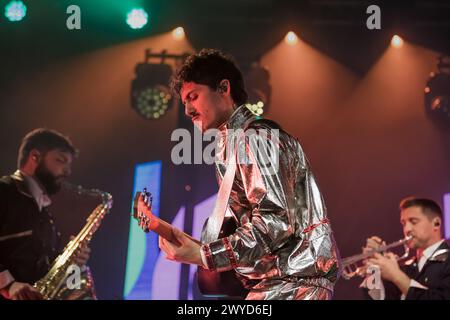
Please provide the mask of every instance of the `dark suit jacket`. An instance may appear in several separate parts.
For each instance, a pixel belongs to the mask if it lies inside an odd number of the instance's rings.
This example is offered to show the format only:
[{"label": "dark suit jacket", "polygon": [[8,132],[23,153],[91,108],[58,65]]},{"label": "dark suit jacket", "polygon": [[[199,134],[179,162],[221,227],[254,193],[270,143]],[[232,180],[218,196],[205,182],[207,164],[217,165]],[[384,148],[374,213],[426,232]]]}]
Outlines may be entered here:
[{"label": "dark suit jacket", "polygon": [[30,283],[32,284],[42,277],[47,273],[52,262],[57,257],[59,244],[59,235],[54,225],[52,217],[46,208],[40,211],[37,204],[31,195],[25,183],[21,174],[18,172],[10,176],[5,176],[0,179],[0,272],[7,270],[12,274],[16,281]]},{"label": "dark suit jacket", "polygon": [[[420,272],[418,272],[417,263],[414,262],[413,264],[401,267],[402,269],[410,278],[429,288],[428,290],[410,287],[405,298],[407,300],[450,300],[450,247],[447,242],[444,241],[438,248],[432,256],[426,263]],[[401,298],[401,292],[393,283],[384,281],[386,300],[397,300]]]}]

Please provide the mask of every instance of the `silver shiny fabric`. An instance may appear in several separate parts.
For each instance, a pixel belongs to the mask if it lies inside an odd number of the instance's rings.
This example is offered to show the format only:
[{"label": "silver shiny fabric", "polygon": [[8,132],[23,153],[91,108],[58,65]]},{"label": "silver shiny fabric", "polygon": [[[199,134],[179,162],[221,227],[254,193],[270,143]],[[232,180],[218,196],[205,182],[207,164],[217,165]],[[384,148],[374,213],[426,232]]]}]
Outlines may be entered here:
[{"label": "silver shiny fabric", "polygon": [[[243,148],[248,158],[255,160],[249,162],[239,161],[229,201],[229,205],[238,226],[236,232],[225,239],[220,239],[204,245],[208,247],[213,263],[213,270],[220,271],[235,270],[243,283],[250,291],[246,299],[264,300],[275,299],[331,299],[334,286],[341,272],[341,264],[338,251],[326,213],[326,209],[320,192],[303,151],[297,140],[280,129],[278,145],[279,149],[279,169],[272,175],[253,153],[248,140],[239,139],[239,150]],[[255,122],[256,116],[245,106],[240,106],[233,114],[227,123],[220,128],[221,133],[216,151],[216,171],[219,184],[225,174],[226,166],[227,142],[237,138],[237,132],[229,129],[253,129],[257,131],[277,128],[276,123],[264,120]],[[264,136],[254,135],[251,140],[264,143]]]}]

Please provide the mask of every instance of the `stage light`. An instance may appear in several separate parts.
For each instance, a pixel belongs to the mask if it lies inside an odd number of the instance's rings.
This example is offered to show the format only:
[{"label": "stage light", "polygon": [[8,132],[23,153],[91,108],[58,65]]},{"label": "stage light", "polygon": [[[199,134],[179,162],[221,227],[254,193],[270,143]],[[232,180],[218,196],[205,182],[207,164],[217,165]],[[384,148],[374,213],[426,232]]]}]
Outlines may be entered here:
[{"label": "stage light", "polygon": [[136,78],[132,81],[131,100],[132,107],[142,116],[147,119],[157,119],[164,115],[171,107],[172,95],[168,86],[169,80],[172,74],[172,70],[170,66],[166,64],[157,64],[141,63],[136,66]]},{"label": "stage light", "polygon": [[431,73],[430,78],[425,87],[425,105],[427,113],[434,119],[443,123],[450,124],[450,56],[441,56],[438,60],[438,69],[437,73]]},{"label": "stage light", "polygon": [[294,45],[298,42],[298,38],[296,34],[292,31],[290,31],[286,34],[285,39],[286,43],[290,45]]},{"label": "stage light", "polygon": [[177,27],[172,31],[172,35],[175,40],[181,40],[185,38],[185,34],[184,29],[183,27]]},{"label": "stage light", "polygon": [[391,40],[391,45],[395,48],[399,48],[403,46],[403,39],[397,35],[394,35]]},{"label": "stage light", "polygon": [[17,22],[22,20],[24,19],[26,15],[27,9],[26,5],[21,1],[10,1],[5,7],[5,15],[9,21],[13,22]]},{"label": "stage light", "polygon": [[258,101],[258,102],[254,104],[248,103],[246,104],[247,108],[251,110],[255,115],[260,116],[264,113],[264,104],[262,101]]},{"label": "stage light", "polygon": [[248,95],[248,101],[247,106],[255,115],[260,116],[267,111],[270,105],[271,94],[270,75],[269,71],[265,68],[261,66],[257,63],[253,63],[248,72],[245,73],[245,83]]},{"label": "stage light", "polygon": [[148,15],[147,13],[144,9],[140,8],[135,8],[128,12],[126,21],[129,26],[133,29],[140,29],[144,27],[147,24],[148,20]]}]

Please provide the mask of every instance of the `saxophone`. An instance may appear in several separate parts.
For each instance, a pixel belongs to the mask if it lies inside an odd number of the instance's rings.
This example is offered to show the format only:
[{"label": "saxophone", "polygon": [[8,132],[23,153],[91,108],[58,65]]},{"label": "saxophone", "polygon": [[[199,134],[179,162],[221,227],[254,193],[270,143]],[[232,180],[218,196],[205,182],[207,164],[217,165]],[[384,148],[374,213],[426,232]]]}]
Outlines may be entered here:
[{"label": "saxophone", "polygon": [[41,279],[36,282],[34,286],[42,295],[44,300],[64,300],[87,299],[96,299],[92,276],[88,267],[81,272],[80,277],[80,282],[75,290],[71,289],[68,283],[70,271],[74,268],[73,262],[78,250],[81,246],[89,243],[93,235],[99,227],[102,220],[112,207],[112,197],[109,193],[96,189],[84,189],[83,187],[64,182],[63,187],[80,195],[84,195],[97,197],[100,196],[102,201],[92,212],[87,219],[87,223],[74,239],[68,243],[61,254],[56,258],[47,274]]}]

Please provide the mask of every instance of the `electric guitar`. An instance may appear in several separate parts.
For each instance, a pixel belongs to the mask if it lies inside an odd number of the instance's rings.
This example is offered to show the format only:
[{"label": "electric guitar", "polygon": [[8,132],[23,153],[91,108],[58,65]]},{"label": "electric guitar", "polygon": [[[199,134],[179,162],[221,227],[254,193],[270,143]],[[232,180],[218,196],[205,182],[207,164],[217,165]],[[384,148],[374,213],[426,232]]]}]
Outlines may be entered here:
[{"label": "electric guitar", "polygon": [[[202,267],[198,267],[197,272],[198,287],[202,295],[211,297],[244,298],[248,292],[237,278],[235,271],[218,272],[210,271]],[[146,232],[153,231],[168,241],[176,245],[180,245],[173,233],[173,228],[170,224],[156,216],[152,212],[152,195],[144,188],[143,192],[137,192],[134,198],[133,207],[133,217],[138,220],[139,226]],[[225,218],[219,236],[221,238],[234,233],[236,226],[233,219],[229,219]],[[190,239],[200,245],[202,243],[185,233],[183,233]]]}]

